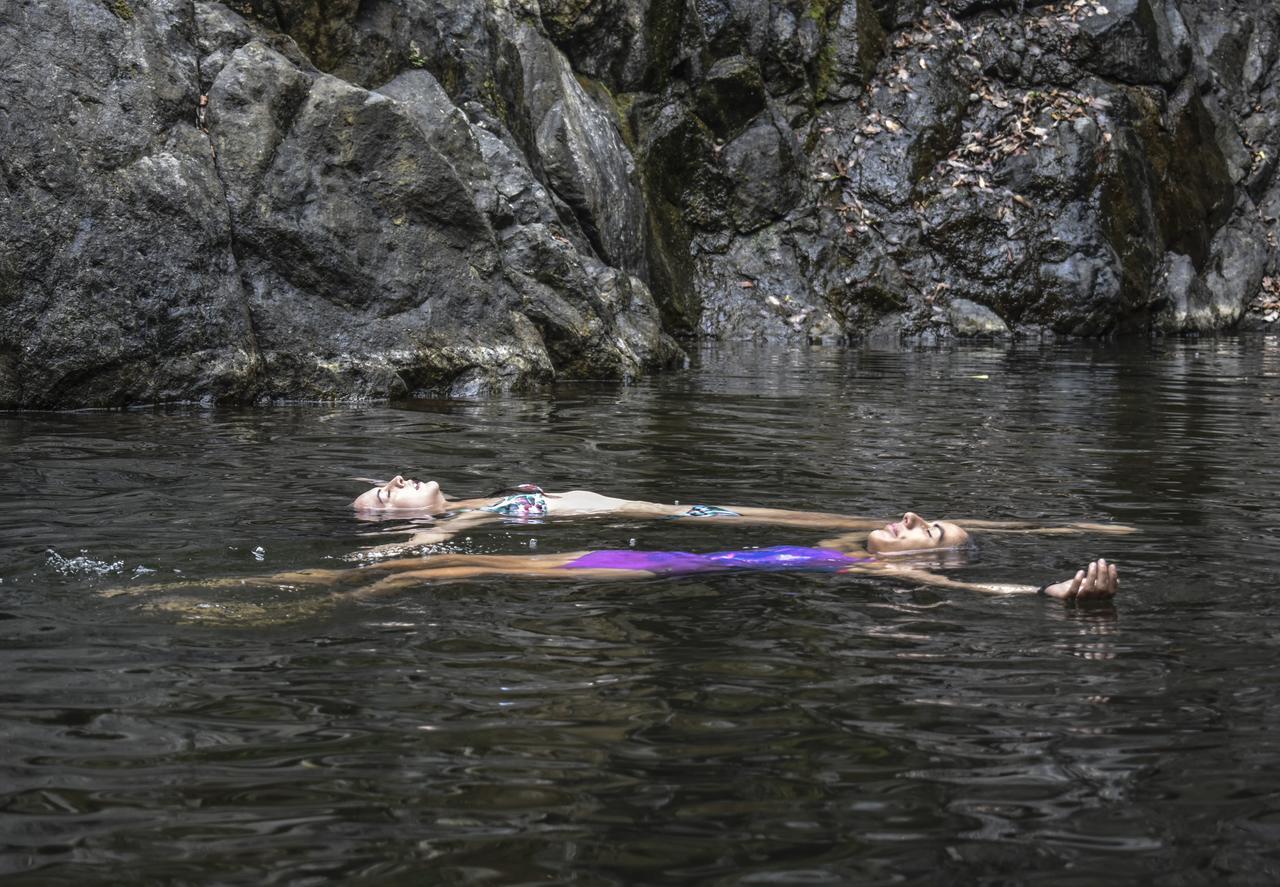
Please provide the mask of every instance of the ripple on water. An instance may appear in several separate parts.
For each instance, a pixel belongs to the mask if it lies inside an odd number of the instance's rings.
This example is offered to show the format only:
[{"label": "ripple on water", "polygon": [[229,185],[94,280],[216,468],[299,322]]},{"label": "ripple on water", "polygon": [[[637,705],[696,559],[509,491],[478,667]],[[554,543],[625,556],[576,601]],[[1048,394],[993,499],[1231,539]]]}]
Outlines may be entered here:
[{"label": "ripple on water", "polygon": [[[0,416],[7,457],[0,522],[0,731],[5,737],[0,872],[45,880],[231,881],[398,880],[619,883],[1057,881],[1067,869],[1087,883],[1142,883],[1176,869],[1249,884],[1276,881],[1278,628],[1273,596],[1280,510],[1276,397],[1280,341],[1265,337],[1094,348],[981,347],[943,351],[706,351],[697,368],[623,388],[585,383],[498,402],[419,401],[395,406]],[[405,522],[356,522],[343,506],[365,481],[400,471],[439,479],[458,496],[526,480],[666,501],[776,504],[888,515],[910,508],[927,514],[1132,522],[1142,532],[1124,537],[984,536],[956,576],[1044,582],[1102,554],[1122,563],[1123,599],[1113,608],[1070,610],[1044,601],[947,593],[862,577],[770,574],[582,584],[504,580],[410,587],[393,597],[331,603],[327,588],[251,579],[266,570],[347,567],[342,555],[405,530]],[[817,541],[818,532],[605,519],[492,526],[455,541],[459,551],[506,553],[628,547],[700,549]]]}]

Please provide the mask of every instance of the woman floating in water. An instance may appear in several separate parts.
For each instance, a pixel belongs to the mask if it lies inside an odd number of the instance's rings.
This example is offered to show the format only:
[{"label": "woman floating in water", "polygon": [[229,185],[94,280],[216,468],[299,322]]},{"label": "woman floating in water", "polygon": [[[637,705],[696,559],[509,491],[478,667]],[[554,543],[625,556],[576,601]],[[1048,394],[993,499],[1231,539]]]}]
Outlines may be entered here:
[{"label": "woman floating in water", "polygon": [[451,521],[480,522],[510,517],[613,515],[632,517],[723,518],[760,519],[794,525],[831,526],[835,523],[853,529],[867,529],[868,519],[841,515],[770,508],[698,505],[688,506],[616,498],[585,490],[573,490],[559,493],[549,492],[534,484],[524,484],[501,490],[487,497],[464,499],[447,499],[437,481],[418,481],[397,475],[385,484],[370,489],[352,501],[352,508],[363,514],[385,514],[393,516],[451,515]]},{"label": "woman floating in water", "polygon": [[[1116,566],[1103,559],[1094,560],[1070,578],[1041,585],[972,582],[952,579],[929,568],[939,553],[971,546],[970,533],[957,522],[929,521],[909,511],[899,521],[888,523],[870,532],[850,533],[818,543],[818,547],[783,546],[704,553],[626,549],[579,551],[563,554],[509,555],[441,554],[381,561],[355,568],[302,570],[259,577],[238,577],[118,589],[108,594],[135,594],[175,590],[182,587],[220,588],[262,584],[293,589],[303,586],[344,587],[326,598],[314,599],[302,608],[310,611],[327,599],[358,599],[430,584],[496,576],[574,580],[624,581],[669,576],[746,571],[843,573],[881,577],[945,588],[996,594],[1038,594],[1068,602],[1108,600],[1116,594],[1119,582]],[[157,604],[168,609],[191,610],[191,600],[171,599]],[[1084,533],[1082,528],[1053,528],[1058,532]]]},{"label": "woman floating in water", "polygon": [[1095,560],[1068,579],[1043,585],[977,583],[952,579],[917,564],[909,557],[970,546],[970,533],[957,522],[928,520],[907,511],[898,522],[889,523],[866,534],[854,533],[821,542],[817,548],[786,546],[696,554],[682,551],[602,550],[540,555],[495,555],[443,554],[393,560],[354,570],[320,571],[280,574],[273,578],[279,582],[324,583],[381,577],[354,590],[356,597],[378,594],[420,584],[494,576],[619,580],[732,571],[801,571],[876,575],[941,587],[1000,594],[1037,593],[1065,601],[1109,599],[1118,591],[1117,567],[1103,559]]},{"label": "woman floating in water", "polygon": [[[353,500],[351,507],[364,516],[415,517],[443,518],[427,529],[417,531],[404,542],[364,550],[364,557],[402,554],[406,549],[443,542],[463,531],[484,523],[506,519],[611,515],[626,518],[673,518],[824,529],[872,530],[883,525],[884,520],[845,514],[747,506],[681,505],[615,498],[582,489],[553,494],[529,483],[504,490],[487,497],[467,499],[448,499],[436,481],[420,481],[397,475],[386,483],[373,487]],[[1024,523],[975,520],[959,520],[957,526],[994,531],[1049,533],[1073,533],[1081,531],[1112,533],[1133,532],[1129,526],[1077,523],[1063,527],[1043,528]]]}]

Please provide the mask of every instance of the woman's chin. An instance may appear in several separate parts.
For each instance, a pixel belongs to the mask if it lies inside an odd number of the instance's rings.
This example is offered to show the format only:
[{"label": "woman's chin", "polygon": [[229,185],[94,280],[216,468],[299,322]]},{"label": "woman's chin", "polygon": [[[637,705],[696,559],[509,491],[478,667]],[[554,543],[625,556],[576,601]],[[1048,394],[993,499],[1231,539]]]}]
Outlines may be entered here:
[{"label": "woman's chin", "polygon": [[410,503],[408,504],[399,504],[395,506],[394,510],[406,513],[430,513],[433,507],[428,503]]},{"label": "woman's chin", "polygon": [[873,531],[868,537],[865,542],[865,546],[868,552],[875,554],[884,553],[892,553],[893,545],[893,540],[883,538],[880,534],[884,531]]},{"label": "woman's chin", "polygon": [[922,555],[930,554],[938,549],[927,547],[912,547],[896,540],[876,544],[869,541],[867,549],[870,553],[885,556],[899,556]]}]

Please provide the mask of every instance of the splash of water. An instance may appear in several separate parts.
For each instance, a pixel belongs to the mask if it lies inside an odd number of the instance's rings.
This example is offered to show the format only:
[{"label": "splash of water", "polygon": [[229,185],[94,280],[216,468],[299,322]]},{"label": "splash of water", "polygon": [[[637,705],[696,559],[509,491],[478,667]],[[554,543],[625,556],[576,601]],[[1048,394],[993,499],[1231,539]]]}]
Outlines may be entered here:
[{"label": "splash of water", "polygon": [[122,572],[124,565],[123,561],[110,562],[91,558],[86,550],[81,550],[78,556],[70,558],[65,557],[50,547],[46,565],[63,575],[105,575]]}]

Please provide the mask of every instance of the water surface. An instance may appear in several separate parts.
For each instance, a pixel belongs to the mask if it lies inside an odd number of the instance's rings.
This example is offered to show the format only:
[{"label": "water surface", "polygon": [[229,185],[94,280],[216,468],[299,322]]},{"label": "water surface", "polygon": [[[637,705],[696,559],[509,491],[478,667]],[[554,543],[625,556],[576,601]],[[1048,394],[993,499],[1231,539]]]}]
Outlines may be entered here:
[{"label": "water surface", "polygon": [[[708,350],[691,369],[628,387],[586,383],[506,401],[416,402],[360,409],[168,410],[0,416],[0,829],[0,874],[17,883],[147,882],[348,883],[852,883],[1270,883],[1280,878],[1280,657],[1275,595],[1280,507],[1280,338],[1261,337],[1105,346],[924,351]],[[461,496],[524,480],[664,501],[776,505],[867,514],[1118,521],[1142,528],[1128,537],[987,537],[954,575],[976,580],[1046,582],[1102,555],[1122,564],[1123,594],[1113,608],[1074,609],[1041,600],[953,593],[859,576],[735,574],[617,583],[497,579],[417,588],[379,599],[330,603],[319,591],[251,580],[270,571],[347,565],[342,556],[400,526],[359,522],[343,507],[367,479],[395,471],[433,477]],[[487,526],[455,541],[462,551],[512,553],[618,547],[709,549],[817,541],[797,530],[603,520]],[[247,583],[168,595],[104,596],[140,584],[244,577]]]}]

